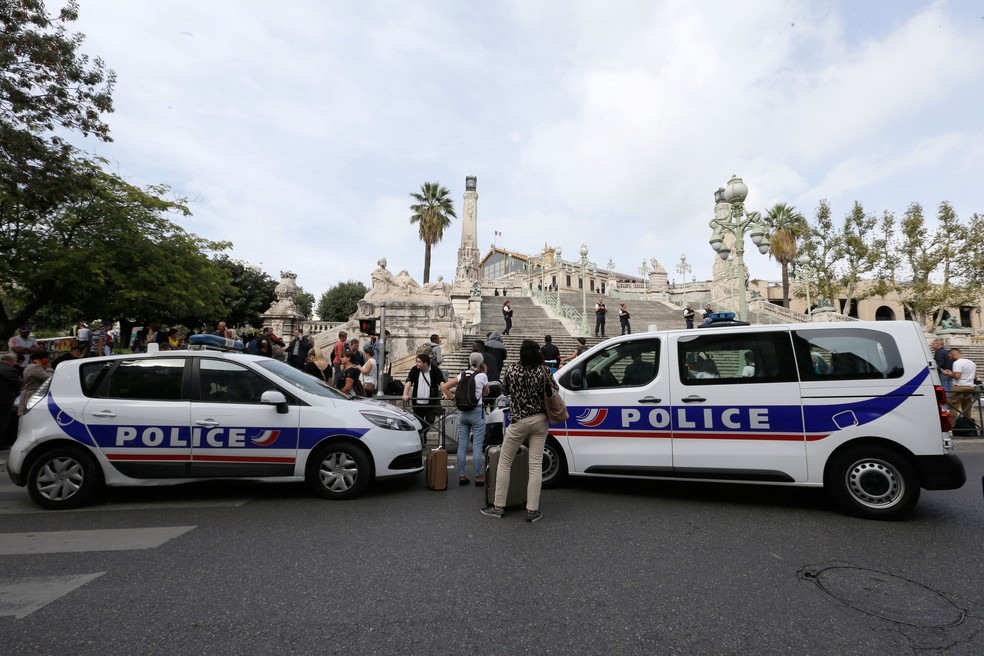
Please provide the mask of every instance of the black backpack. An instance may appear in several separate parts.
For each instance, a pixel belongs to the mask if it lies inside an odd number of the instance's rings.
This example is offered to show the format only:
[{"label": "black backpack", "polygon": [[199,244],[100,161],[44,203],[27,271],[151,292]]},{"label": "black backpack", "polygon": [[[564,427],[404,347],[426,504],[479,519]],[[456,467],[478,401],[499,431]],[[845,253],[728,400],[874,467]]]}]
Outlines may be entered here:
[{"label": "black backpack", "polygon": [[477,407],[476,393],[475,372],[470,369],[461,373],[461,378],[455,388],[454,398],[456,406],[459,411],[470,411]]}]

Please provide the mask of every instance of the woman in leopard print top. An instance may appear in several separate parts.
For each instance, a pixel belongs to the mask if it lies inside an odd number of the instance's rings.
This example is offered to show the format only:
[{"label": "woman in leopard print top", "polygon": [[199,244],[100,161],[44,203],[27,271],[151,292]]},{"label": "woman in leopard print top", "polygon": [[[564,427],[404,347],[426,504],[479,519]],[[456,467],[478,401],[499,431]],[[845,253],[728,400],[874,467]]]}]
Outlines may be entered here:
[{"label": "woman in leopard print top", "polygon": [[512,462],[521,444],[529,439],[529,477],[527,491],[527,521],[536,523],[542,516],[538,509],[542,476],[542,460],[548,425],[544,401],[544,396],[548,383],[556,394],[558,386],[544,366],[539,344],[531,340],[524,340],[521,347],[519,361],[506,368],[501,377],[503,393],[510,396],[510,424],[505,433],[496,474],[494,505],[483,510],[483,514],[494,517],[502,517],[510,480]]}]

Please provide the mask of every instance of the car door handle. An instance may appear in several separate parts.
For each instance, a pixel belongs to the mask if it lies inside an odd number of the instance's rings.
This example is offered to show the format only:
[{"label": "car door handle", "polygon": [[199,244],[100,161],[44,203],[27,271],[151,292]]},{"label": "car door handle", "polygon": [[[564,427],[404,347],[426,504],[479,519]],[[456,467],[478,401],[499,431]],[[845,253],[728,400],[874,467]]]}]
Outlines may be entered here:
[{"label": "car door handle", "polygon": [[680,400],[684,403],[703,402],[707,400],[703,397],[701,397],[696,395],[691,395]]},{"label": "car door handle", "polygon": [[213,427],[219,425],[220,422],[210,418],[204,419],[195,421],[196,425],[207,427]]},{"label": "car door handle", "polygon": [[115,418],[117,415],[111,411],[107,410],[101,411],[96,411],[91,414],[95,417],[104,418]]},{"label": "car door handle", "polygon": [[652,396],[648,396],[638,400],[639,403],[660,403],[661,399]]}]

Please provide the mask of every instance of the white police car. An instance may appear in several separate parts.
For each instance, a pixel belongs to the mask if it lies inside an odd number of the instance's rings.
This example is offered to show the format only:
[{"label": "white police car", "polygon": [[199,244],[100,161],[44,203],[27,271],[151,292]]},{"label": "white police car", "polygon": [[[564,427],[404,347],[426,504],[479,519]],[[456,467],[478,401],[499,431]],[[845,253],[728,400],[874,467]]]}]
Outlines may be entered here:
[{"label": "white police car", "polygon": [[922,489],[957,489],[966,481],[962,462],[952,453],[951,428],[938,372],[921,329],[913,322],[903,321],[748,326],[724,319],[721,327],[636,334],[614,338],[592,348],[556,374],[570,417],[564,425],[551,425],[544,455],[544,486],[557,485],[568,475],[749,482],[826,488],[845,510],[859,516],[881,519],[899,519],[914,507]]},{"label": "white police car", "polygon": [[193,350],[92,358],[65,362],[31,399],[8,459],[8,473],[15,484],[27,487],[33,500],[46,509],[76,508],[92,500],[104,485],[169,485],[192,480],[224,478],[303,480],[323,498],[346,499],[359,496],[373,479],[418,474],[423,468],[416,418],[387,403],[346,397],[317,379],[274,359],[229,351]]}]

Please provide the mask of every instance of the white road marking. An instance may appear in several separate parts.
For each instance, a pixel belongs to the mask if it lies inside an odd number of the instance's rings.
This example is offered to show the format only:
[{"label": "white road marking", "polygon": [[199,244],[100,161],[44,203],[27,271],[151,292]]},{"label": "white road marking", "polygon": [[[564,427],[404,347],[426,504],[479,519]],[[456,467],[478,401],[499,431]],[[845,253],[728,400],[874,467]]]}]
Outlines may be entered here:
[{"label": "white road marking", "polygon": [[[59,514],[69,512],[95,512],[170,509],[239,507],[252,500],[252,498],[243,498],[241,499],[215,500],[197,500],[165,502],[157,502],[107,503],[101,502],[95,505],[69,510],[58,511]],[[0,500],[0,515],[47,513],[52,512],[41,508],[28,499],[19,499],[17,500]]]},{"label": "white road marking", "polygon": [[163,527],[46,532],[16,533],[0,534],[0,555],[14,555],[133,550],[155,548],[195,528],[193,525],[179,527]]},{"label": "white road marking", "polygon": [[17,619],[21,619],[59,598],[69,593],[104,574],[104,571],[95,573],[64,576],[46,576],[7,580],[0,580],[0,616],[12,616]]}]

